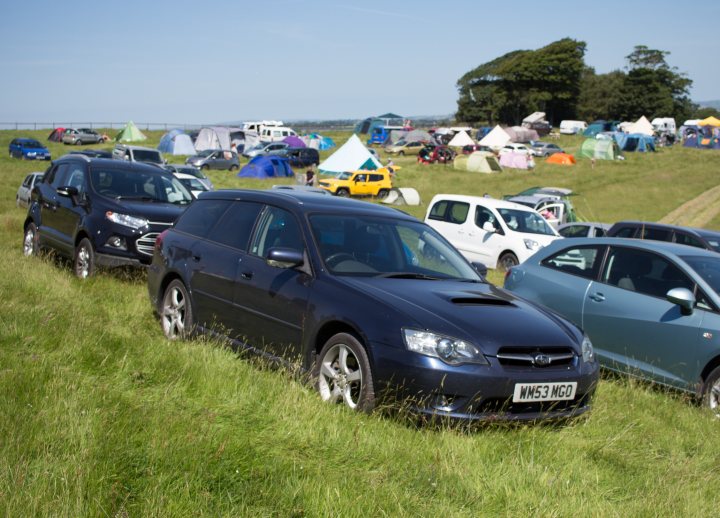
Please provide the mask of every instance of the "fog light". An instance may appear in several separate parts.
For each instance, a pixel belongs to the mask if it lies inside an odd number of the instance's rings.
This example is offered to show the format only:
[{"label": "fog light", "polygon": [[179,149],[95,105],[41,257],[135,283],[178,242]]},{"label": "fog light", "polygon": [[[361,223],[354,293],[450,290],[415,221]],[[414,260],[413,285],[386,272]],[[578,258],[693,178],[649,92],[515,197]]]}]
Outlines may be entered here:
[{"label": "fog light", "polygon": [[125,250],[127,249],[125,239],[121,237],[117,236],[113,236],[108,239],[108,240],[106,244],[111,247],[114,248],[118,249]]}]

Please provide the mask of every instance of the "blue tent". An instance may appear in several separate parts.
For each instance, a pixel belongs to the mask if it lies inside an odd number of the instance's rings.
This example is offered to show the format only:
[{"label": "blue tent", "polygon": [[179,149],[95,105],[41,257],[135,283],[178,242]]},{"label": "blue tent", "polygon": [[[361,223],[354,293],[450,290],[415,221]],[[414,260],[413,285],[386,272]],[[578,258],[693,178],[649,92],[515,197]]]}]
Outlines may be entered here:
[{"label": "blue tent", "polygon": [[588,126],[588,128],[583,132],[583,136],[588,137],[595,137],[598,133],[609,132],[613,132],[617,130],[617,122],[615,121],[596,120]]},{"label": "blue tent", "polygon": [[192,142],[191,138],[180,129],[173,129],[162,136],[162,137],[158,146],[158,150],[164,153],[176,155],[194,155],[196,152]]},{"label": "blue tent", "polygon": [[626,134],[622,132],[615,132],[613,136],[620,149],[623,151],[638,152],[646,152],[655,151],[655,138],[651,136],[639,133],[634,133]]},{"label": "blue tent", "polygon": [[241,169],[237,175],[238,177],[253,178],[259,178],[264,179],[282,177],[293,177],[294,173],[291,168],[287,158],[278,156],[256,156],[247,164]]}]

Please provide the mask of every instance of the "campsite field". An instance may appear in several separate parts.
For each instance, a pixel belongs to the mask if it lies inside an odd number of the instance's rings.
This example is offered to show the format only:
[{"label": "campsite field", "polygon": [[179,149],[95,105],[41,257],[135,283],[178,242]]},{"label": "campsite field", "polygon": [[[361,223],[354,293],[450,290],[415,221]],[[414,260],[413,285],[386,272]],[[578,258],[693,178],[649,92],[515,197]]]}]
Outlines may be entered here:
[{"label": "campsite field", "polygon": [[[23,211],[15,207],[15,193],[25,174],[48,165],[11,159],[4,153],[11,138],[28,135],[44,140],[48,132],[0,132],[0,264],[0,516],[220,516],[476,516],[480,515],[545,516],[704,516],[716,513],[720,502],[717,481],[720,471],[720,422],[683,396],[624,378],[603,377],[590,416],[562,426],[417,427],[412,420],[383,413],[366,416],[322,404],[313,391],[288,373],[242,358],[206,339],[177,344],[165,341],[148,303],[144,274],[103,273],[83,283],[72,276],[66,264],[52,259],[23,258],[21,251]],[[659,219],[700,196],[720,183],[720,153],[675,147],[650,155],[628,155],[625,161],[567,168],[539,163],[535,171],[487,175],[455,171],[449,166],[417,166],[412,158],[399,158],[398,185],[417,188],[425,204],[439,191],[499,196],[537,185],[569,187],[576,191],[575,205],[583,219],[610,222],[625,218]],[[216,187],[266,188],[269,182],[238,179],[230,172],[210,172]],[[707,212],[688,204],[692,217],[707,220],[707,227],[720,229],[720,203]],[[569,153],[577,150],[581,140],[569,137],[559,140]],[[56,158],[71,149],[60,144],[49,145]],[[149,145],[157,145],[161,132],[149,132]],[[425,206],[403,208],[420,218]],[[328,133],[340,143],[349,134]]]}]

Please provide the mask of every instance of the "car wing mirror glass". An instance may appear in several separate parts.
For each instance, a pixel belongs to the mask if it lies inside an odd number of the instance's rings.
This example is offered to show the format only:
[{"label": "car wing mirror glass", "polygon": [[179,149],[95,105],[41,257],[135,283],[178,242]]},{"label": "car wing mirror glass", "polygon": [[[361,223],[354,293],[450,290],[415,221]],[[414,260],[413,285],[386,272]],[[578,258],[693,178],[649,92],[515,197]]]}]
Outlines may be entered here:
[{"label": "car wing mirror glass", "polygon": [[688,315],[692,314],[696,300],[692,292],[686,288],[673,288],[667,292],[666,297],[668,301],[679,306],[683,315]]},{"label": "car wing mirror glass", "polygon": [[62,187],[58,187],[56,191],[59,195],[67,197],[76,197],[78,194],[78,190],[76,187],[70,186],[60,186]]},{"label": "car wing mirror glass", "polygon": [[473,262],[471,263],[474,268],[480,275],[484,280],[487,277],[488,269],[486,265],[480,262]]},{"label": "car wing mirror glass", "polygon": [[266,261],[269,266],[286,269],[293,268],[300,266],[304,263],[304,255],[302,251],[294,249],[281,247],[272,248],[267,252]]},{"label": "car wing mirror glass", "polygon": [[492,233],[496,232],[496,230],[494,226],[491,222],[488,221],[484,223],[482,227],[486,232]]}]

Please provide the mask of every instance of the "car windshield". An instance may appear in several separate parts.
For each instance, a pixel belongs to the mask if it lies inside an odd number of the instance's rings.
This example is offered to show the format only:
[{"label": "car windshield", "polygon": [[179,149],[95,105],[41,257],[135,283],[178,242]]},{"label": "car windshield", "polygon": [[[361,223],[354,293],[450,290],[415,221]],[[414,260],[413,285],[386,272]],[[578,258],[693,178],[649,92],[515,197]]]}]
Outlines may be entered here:
[{"label": "car windshield", "polygon": [[178,172],[191,175],[199,179],[205,179],[208,177],[198,169],[194,167],[188,166],[175,166],[175,168]]},{"label": "car windshield", "polygon": [[350,179],[353,173],[351,172],[340,172],[342,173],[338,173],[335,178],[341,180],[346,180]]},{"label": "car windshield", "polygon": [[720,257],[717,258],[704,256],[680,256],[704,281],[708,283],[713,290],[718,294],[720,294]]},{"label": "car windshield", "polygon": [[36,149],[40,149],[44,147],[37,141],[35,140],[29,140],[24,142],[24,147],[27,148]]},{"label": "car windshield", "polygon": [[515,209],[501,208],[498,212],[508,227],[513,230],[518,232],[547,235],[555,235],[552,229],[542,216],[537,213]]},{"label": "car windshield", "polygon": [[159,202],[178,204],[188,204],[193,200],[192,196],[179,180],[168,173],[162,174],[140,171],[120,169],[98,169],[92,168],[90,177],[93,188],[100,195],[120,200],[129,200]]},{"label": "car windshield", "polygon": [[398,140],[395,144],[397,146],[403,146],[407,145],[407,143],[406,141],[401,139],[402,140]]},{"label": "car windshield", "polygon": [[330,272],[338,275],[361,276],[379,276],[403,278],[438,279],[458,279],[477,282],[482,280],[472,266],[446,241],[430,227],[420,222],[401,219],[393,219],[354,215],[318,214],[310,217],[310,224],[323,261]]},{"label": "car windshield", "polygon": [[711,236],[706,234],[701,234],[701,235],[709,246],[716,252],[720,252],[720,239],[719,239],[714,235]]},{"label": "car windshield", "polygon": [[183,178],[179,180],[188,190],[199,191],[207,191],[207,189],[198,179],[194,178]]},{"label": "car windshield", "polygon": [[146,162],[158,164],[162,164],[163,163],[159,152],[148,150],[137,149],[133,151],[133,155],[136,161]]}]

